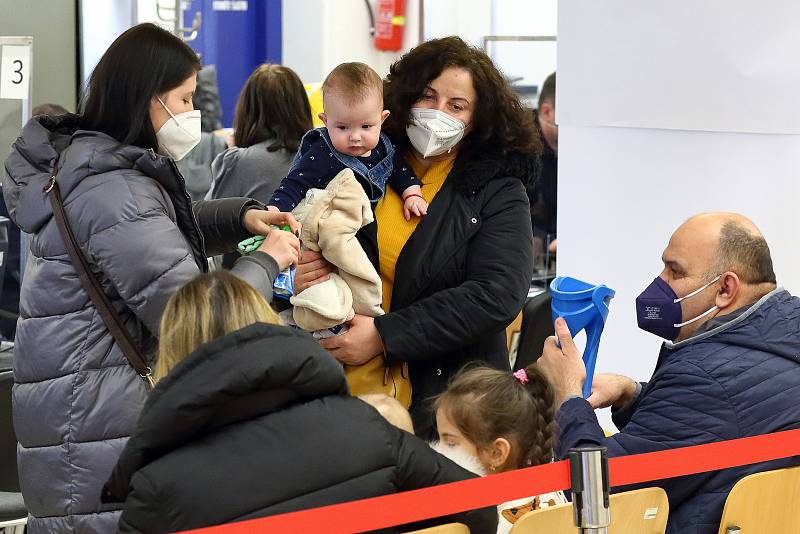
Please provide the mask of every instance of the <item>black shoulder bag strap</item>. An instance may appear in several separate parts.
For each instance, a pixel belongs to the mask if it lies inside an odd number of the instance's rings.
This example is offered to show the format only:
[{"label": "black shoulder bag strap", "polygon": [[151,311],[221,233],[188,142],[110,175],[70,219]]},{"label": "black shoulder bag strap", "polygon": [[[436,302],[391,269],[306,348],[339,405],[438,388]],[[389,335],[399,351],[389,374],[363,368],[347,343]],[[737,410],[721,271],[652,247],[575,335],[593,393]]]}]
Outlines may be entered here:
[{"label": "black shoulder bag strap", "polygon": [[59,188],[54,173],[44,190],[50,200],[53,210],[55,220],[70,257],[71,261],[77,272],[83,286],[111,334],[134,370],[143,378],[151,389],[154,385],[152,371],[147,362],[139,350],[119,315],[113,307],[108,297],[105,293],[100,283],[91,271],[87,260],[79,247],[66,216]]}]

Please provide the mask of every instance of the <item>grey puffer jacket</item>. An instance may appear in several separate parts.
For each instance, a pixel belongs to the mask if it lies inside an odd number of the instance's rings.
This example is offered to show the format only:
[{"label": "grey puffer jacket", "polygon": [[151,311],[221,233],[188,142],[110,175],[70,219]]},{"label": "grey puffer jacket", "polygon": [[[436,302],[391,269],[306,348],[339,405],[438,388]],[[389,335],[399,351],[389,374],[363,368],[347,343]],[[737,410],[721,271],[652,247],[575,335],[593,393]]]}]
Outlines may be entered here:
[{"label": "grey puffer jacket", "polygon": [[[129,366],[81,285],[52,216],[51,207],[43,189],[58,163],[57,178],[70,224],[93,270],[135,339],[148,355],[152,355],[160,317],[168,298],[181,286],[208,268],[205,255],[230,251],[245,235],[240,218],[255,202],[244,198],[192,204],[174,161],[141,148],[124,145],[102,133],[78,130],[78,117],[66,116],[55,119],[43,117],[28,122],[7,160],[2,190],[12,219],[24,231],[32,234],[29,259],[22,286],[14,368],[13,406],[21,487],[30,514],[28,532],[115,532],[119,515],[114,506],[100,505],[100,492],[134,427],[147,393],[143,382]],[[261,253],[239,261],[233,271],[268,295],[278,267],[270,256]]]}]

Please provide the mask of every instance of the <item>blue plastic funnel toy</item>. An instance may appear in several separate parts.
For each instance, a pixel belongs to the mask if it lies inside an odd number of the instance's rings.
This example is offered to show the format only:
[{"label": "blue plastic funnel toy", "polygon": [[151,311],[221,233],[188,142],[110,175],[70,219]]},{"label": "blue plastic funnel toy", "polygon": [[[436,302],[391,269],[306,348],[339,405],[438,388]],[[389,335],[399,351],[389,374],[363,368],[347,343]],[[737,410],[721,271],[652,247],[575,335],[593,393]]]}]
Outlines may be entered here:
[{"label": "blue plastic funnel toy", "polygon": [[552,300],[552,318],[554,322],[559,316],[565,320],[570,332],[573,337],[582,330],[586,329],[587,339],[586,345],[583,355],[587,377],[583,387],[583,397],[588,398],[590,394],[600,339],[609,310],[608,304],[616,292],[604,285],[594,285],[569,277],[557,277],[550,283],[550,289]]}]

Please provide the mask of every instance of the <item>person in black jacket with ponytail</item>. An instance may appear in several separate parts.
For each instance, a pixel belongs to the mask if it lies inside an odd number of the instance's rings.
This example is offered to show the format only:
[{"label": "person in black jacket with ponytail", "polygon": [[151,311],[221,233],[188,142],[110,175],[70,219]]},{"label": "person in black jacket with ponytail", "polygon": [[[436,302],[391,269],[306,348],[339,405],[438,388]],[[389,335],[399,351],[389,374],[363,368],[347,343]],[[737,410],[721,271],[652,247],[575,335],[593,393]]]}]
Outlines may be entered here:
[{"label": "person in black jacket with ponytail", "polygon": [[[103,493],[104,502],[125,502],[119,526],[120,532],[172,532],[261,517],[468,479],[475,476],[433,451],[426,443],[388,423],[371,405],[349,395],[342,366],[305,333],[279,325],[279,321],[259,292],[225,271],[202,275],[177,292],[168,302],[162,319],[158,363],[154,375],[159,381],[145,404],[135,433],[128,442]],[[437,522],[461,521],[475,533],[494,532],[496,517],[493,508],[459,514]]]}]

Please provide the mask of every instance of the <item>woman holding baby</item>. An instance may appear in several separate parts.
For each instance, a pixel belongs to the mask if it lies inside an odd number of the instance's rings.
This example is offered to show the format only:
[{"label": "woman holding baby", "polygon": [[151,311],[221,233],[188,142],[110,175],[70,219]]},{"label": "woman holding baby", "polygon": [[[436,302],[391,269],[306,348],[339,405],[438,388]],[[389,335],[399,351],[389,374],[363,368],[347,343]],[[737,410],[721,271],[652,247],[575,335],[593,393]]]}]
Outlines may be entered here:
[{"label": "woman holding baby", "polygon": [[[466,363],[479,360],[496,368],[509,370],[505,330],[524,304],[532,273],[532,239],[525,185],[533,179],[541,147],[529,118],[518,98],[486,54],[455,36],[421,43],[393,65],[384,83],[384,106],[389,112],[382,125],[396,150],[402,154],[420,183],[419,193],[427,206],[427,215],[407,218],[407,195],[389,186],[375,208],[375,222],[360,230],[358,240],[382,279],[384,316],[374,317],[355,315],[346,333],[320,341],[342,364],[380,366],[389,380],[410,378],[412,392],[410,409],[418,435],[429,438],[436,434],[430,399],[443,391],[451,377]],[[295,277],[295,292],[326,280],[333,269],[319,254],[304,252]]]}]

